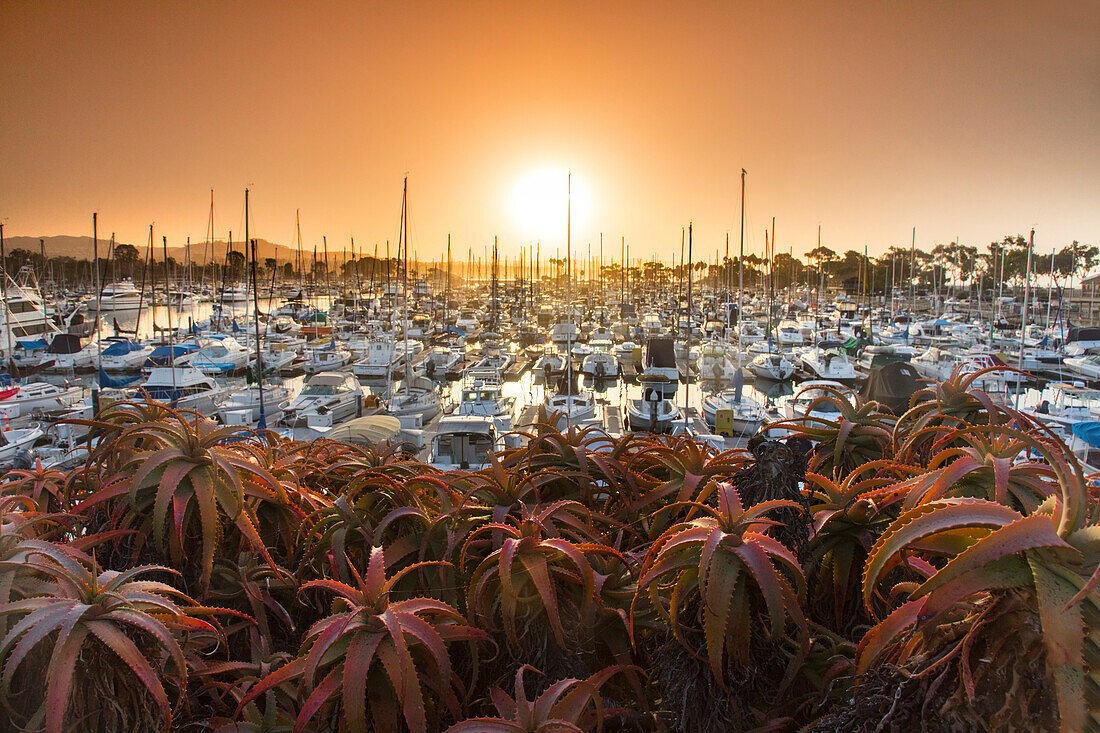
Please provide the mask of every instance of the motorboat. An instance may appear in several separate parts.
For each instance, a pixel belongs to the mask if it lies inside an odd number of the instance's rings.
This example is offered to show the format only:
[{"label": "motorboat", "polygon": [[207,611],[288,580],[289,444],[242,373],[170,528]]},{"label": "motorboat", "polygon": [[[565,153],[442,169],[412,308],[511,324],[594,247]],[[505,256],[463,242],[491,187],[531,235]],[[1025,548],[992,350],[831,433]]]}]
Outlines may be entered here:
[{"label": "motorboat", "polygon": [[374,339],[368,344],[364,355],[352,364],[352,372],[358,377],[370,379],[385,379],[391,374],[403,369],[407,356],[402,344],[391,338]]},{"label": "motorboat", "polygon": [[425,377],[413,375],[394,386],[387,401],[387,410],[389,414],[401,419],[403,427],[417,428],[426,424],[440,414],[442,407],[440,396],[433,381]]},{"label": "motorboat", "polygon": [[79,386],[57,385],[42,381],[31,382],[31,383],[16,385],[0,392],[0,410],[6,418],[10,419],[32,414],[36,410],[48,412],[67,409],[83,398],[83,389]]},{"label": "motorboat", "polygon": [[681,410],[668,396],[664,378],[652,378],[640,377],[639,381],[642,385],[642,396],[638,399],[632,399],[627,402],[627,411],[628,425],[631,430],[658,433],[668,432],[673,422],[681,417]]},{"label": "motorboat", "polygon": [[1068,357],[1064,359],[1064,363],[1067,369],[1089,381],[1100,381],[1100,354],[1087,354],[1082,356]]},{"label": "motorboat", "polygon": [[249,351],[234,338],[226,336],[215,338],[202,342],[198,349],[181,357],[176,361],[176,365],[186,365],[194,367],[207,374],[215,375],[220,374],[226,374],[243,369],[249,358]]},{"label": "motorboat", "polygon": [[782,352],[774,351],[766,351],[754,355],[750,361],[747,368],[755,377],[780,382],[785,381],[793,375],[795,368],[794,364]]},{"label": "motorboat", "polygon": [[215,415],[216,405],[228,394],[228,390],[220,387],[212,377],[192,366],[154,367],[144,383],[138,387],[133,396],[139,398],[144,397],[150,400],[165,403],[177,409],[188,409],[207,415]]},{"label": "motorboat", "polygon": [[142,299],[142,292],[128,279],[113,282],[103,287],[98,296],[88,299],[87,305],[88,311],[106,310],[104,311],[138,309]]},{"label": "motorboat", "polygon": [[220,296],[221,301],[234,304],[247,303],[249,299],[249,289],[244,285],[240,284],[237,284],[226,287],[223,291]]},{"label": "motorboat", "polygon": [[23,428],[5,428],[0,431],[0,464],[10,464],[20,450],[30,450],[38,440],[46,436],[44,431],[37,423]]},{"label": "motorboat", "polygon": [[1038,422],[1052,428],[1067,444],[1072,441],[1073,427],[1077,423],[1100,422],[1100,390],[1086,387],[1080,383],[1054,382],[1047,385],[1045,392],[1049,396],[1033,406],[1019,408],[1022,412]]},{"label": "motorboat", "polygon": [[776,329],[776,340],[781,348],[792,348],[804,345],[804,337],[797,321],[785,319],[780,321]]},{"label": "motorboat", "polygon": [[547,347],[537,358],[533,366],[533,372],[537,374],[548,375],[557,375],[564,371],[567,363],[567,359],[566,355],[552,348]]},{"label": "motorboat", "polygon": [[781,415],[786,419],[817,418],[824,420],[834,420],[839,419],[840,414],[833,403],[826,401],[810,407],[818,398],[836,392],[845,395],[851,394],[851,388],[839,382],[830,380],[810,380],[802,383],[795,394],[779,397],[776,402]]},{"label": "motorboat", "polygon": [[417,366],[417,371],[427,377],[433,379],[455,376],[461,372],[465,364],[465,351],[463,346],[456,344],[449,347],[445,346],[435,347]]},{"label": "motorboat", "polygon": [[121,337],[109,337],[101,342],[100,365],[103,370],[109,372],[130,371],[139,370],[154,351],[154,347],[142,343],[142,342]]},{"label": "motorboat", "polygon": [[553,325],[550,332],[550,341],[555,344],[565,344],[575,342],[579,340],[579,333],[575,324],[568,320],[563,320]]},{"label": "motorboat", "polygon": [[[231,392],[224,401],[217,405],[218,415],[223,423],[237,425],[254,425],[260,420],[261,391],[258,385],[253,384]],[[264,385],[262,392],[264,420],[275,425],[290,402],[290,391],[284,386]]]},{"label": "motorboat", "polygon": [[890,363],[899,362],[908,362],[920,352],[915,353],[913,347],[883,343],[867,345],[861,352],[856,364],[865,371],[869,372]]},{"label": "motorboat", "polygon": [[516,398],[503,395],[501,375],[498,371],[470,369],[465,374],[461,391],[461,398],[456,412],[460,415],[488,417],[493,419],[499,433],[510,431],[515,414]]},{"label": "motorboat", "polygon": [[612,353],[612,341],[608,338],[593,338],[588,342],[592,352],[585,356],[580,366],[580,371],[584,374],[598,378],[613,378],[617,376],[619,371],[619,361]]},{"label": "motorboat", "polygon": [[455,323],[455,327],[467,335],[472,335],[480,328],[481,323],[475,310],[471,309],[461,309]]},{"label": "motorboat", "polygon": [[487,466],[490,460],[490,454],[497,442],[498,431],[492,419],[486,416],[474,415],[453,415],[442,417],[437,424],[435,434],[432,439],[429,462],[433,467],[443,470],[478,470]]},{"label": "motorboat", "polygon": [[302,367],[307,374],[317,374],[337,370],[347,365],[351,356],[350,352],[336,345],[335,338],[326,345],[311,348]]},{"label": "motorboat", "polygon": [[730,357],[729,349],[726,344],[717,340],[711,340],[703,343],[700,348],[696,363],[700,379],[707,380],[726,384],[730,382],[739,367]]},{"label": "motorboat", "polygon": [[54,370],[63,370],[72,371],[91,368],[95,365],[95,360],[98,349],[97,345],[93,343],[83,346],[81,337],[77,334],[65,333],[58,333],[52,339],[43,356],[43,362],[50,361]]},{"label": "motorboat", "polygon": [[578,388],[573,373],[567,372],[562,377],[556,390],[552,391],[548,390],[544,400],[544,404],[547,414],[551,416],[551,422],[560,425],[568,426],[588,421],[595,417],[595,396],[593,392]]},{"label": "motorboat", "polygon": [[846,354],[839,350],[839,344],[808,347],[801,352],[799,356],[803,370],[813,379],[822,379],[836,381],[853,381],[860,377]]},{"label": "motorboat", "polygon": [[761,404],[744,393],[742,377],[735,374],[733,387],[704,395],[700,405],[704,419],[708,426],[719,432],[735,436],[754,435],[766,417],[766,408]]},{"label": "motorboat", "polygon": [[673,338],[663,337],[655,337],[647,340],[643,355],[643,375],[648,378],[658,378],[653,384],[660,387],[665,397],[673,397],[678,389],[679,379],[679,371],[675,357],[675,344]]},{"label": "motorboat", "polygon": [[299,394],[289,403],[283,413],[281,424],[290,427],[310,427],[316,425],[330,427],[352,417],[360,415],[365,401],[363,389],[354,376],[348,373],[325,371],[310,377]]}]

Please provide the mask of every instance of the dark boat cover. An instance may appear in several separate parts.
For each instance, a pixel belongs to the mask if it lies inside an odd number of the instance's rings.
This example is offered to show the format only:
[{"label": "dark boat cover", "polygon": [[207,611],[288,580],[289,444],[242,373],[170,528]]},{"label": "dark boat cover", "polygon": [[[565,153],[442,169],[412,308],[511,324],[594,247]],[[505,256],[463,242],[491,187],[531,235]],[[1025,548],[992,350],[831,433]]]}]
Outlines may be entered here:
[{"label": "dark boat cover", "polygon": [[861,397],[867,400],[877,401],[896,415],[901,416],[909,407],[910,397],[924,386],[919,374],[913,366],[906,362],[893,362],[871,371],[860,392]]}]

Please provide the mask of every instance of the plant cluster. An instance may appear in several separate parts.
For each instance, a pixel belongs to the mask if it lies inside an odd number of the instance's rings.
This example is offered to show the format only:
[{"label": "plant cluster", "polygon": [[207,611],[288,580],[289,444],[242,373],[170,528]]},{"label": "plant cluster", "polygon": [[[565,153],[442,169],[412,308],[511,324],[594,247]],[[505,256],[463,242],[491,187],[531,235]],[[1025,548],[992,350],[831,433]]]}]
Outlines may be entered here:
[{"label": "plant cluster", "polygon": [[41,468],[10,472],[0,483],[0,726],[11,730],[414,731],[628,731],[1089,729],[1100,728],[1100,510],[1081,466],[1062,444],[1011,410],[996,406],[958,374],[947,387],[917,396],[901,418],[835,393],[837,419],[787,424],[795,440],[753,439],[746,450],[720,453],[685,438],[630,435],[616,440],[592,428],[557,431],[545,414],[525,431],[523,446],[496,453],[485,470],[442,473],[390,445],[366,446],[327,440],[299,444],[269,432],[220,427],[204,416],[146,404],[116,403],[88,423],[95,440],[86,462],[69,473]]}]

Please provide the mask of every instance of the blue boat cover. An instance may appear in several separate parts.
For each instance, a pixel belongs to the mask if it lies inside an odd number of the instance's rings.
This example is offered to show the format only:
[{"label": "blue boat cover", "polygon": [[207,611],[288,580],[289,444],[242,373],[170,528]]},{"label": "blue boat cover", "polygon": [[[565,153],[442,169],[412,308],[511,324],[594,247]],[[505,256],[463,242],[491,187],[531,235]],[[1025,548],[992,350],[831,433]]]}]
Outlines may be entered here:
[{"label": "blue boat cover", "polygon": [[39,350],[47,348],[48,345],[46,341],[42,339],[35,339],[33,340],[21,340],[17,341],[18,347],[29,351],[32,350]]},{"label": "blue boat cover", "polygon": [[1093,447],[1100,448],[1100,422],[1081,422],[1072,425],[1072,434],[1084,441]]}]

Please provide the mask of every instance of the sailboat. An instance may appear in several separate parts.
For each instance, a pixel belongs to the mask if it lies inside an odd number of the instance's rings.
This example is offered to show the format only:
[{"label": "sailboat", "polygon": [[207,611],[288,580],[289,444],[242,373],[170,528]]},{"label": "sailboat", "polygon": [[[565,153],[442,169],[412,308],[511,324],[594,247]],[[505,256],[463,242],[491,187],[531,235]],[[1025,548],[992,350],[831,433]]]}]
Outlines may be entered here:
[{"label": "sailboat", "polygon": [[[387,407],[390,414],[401,419],[403,424],[409,423],[423,425],[438,416],[442,409],[441,401],[434,382],[428,378],[414,375],[410,359],[406,358],[404,363],[405,369],[405,378],[391,389]],[[408,334],[409,326],[408,303],[408,270],[407,176],[404,180],[401,213],[400,244],[404,246],[404,262],[402,274],[402,304],[404,327],[404,353],[409,354]]]}]

